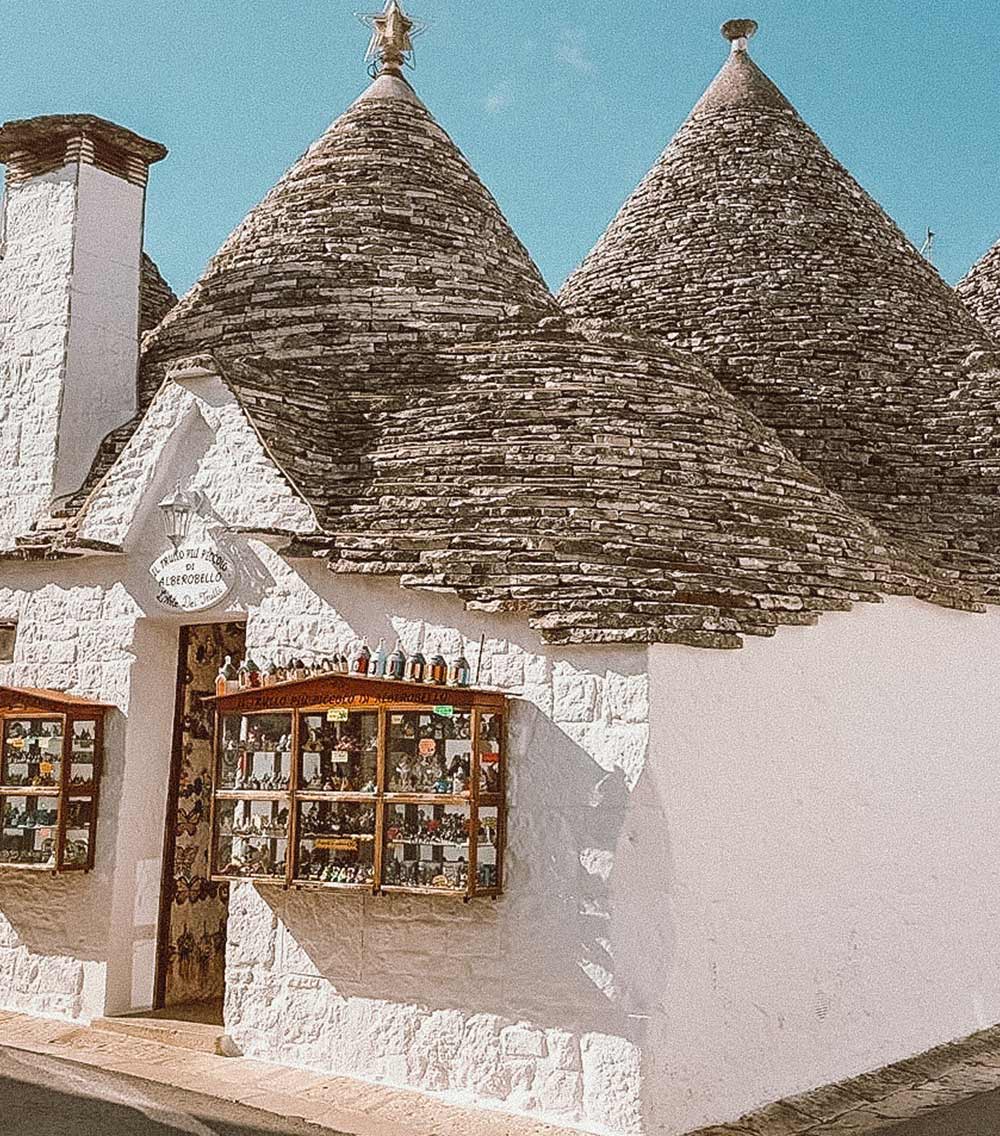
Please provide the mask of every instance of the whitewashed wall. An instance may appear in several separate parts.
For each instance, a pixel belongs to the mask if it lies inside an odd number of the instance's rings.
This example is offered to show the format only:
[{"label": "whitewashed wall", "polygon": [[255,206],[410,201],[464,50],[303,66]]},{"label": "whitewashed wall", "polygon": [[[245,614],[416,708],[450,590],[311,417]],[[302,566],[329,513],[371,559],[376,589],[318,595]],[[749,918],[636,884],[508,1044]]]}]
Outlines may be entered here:
[{"label": "whitewashed wall", "polygon": [[[1000,1021],[1000,668],[1000,611],[973,617],[904,598],[823,618],[816,628],[783,631],[772,641],[749,641],[741,652],[719,653],[660,647],[650,651],[652,722],[649,760],[633,800],[636,831],[661,831],[662,857],[642,864],[648,888],[659,897],[661,949],[648,957],[660,974],[659,1011],[642,1039],[648,1080],[663,1094],[650,1110],[651,1130],[673,1132],[735,1116],[775,1098],[871,1069]],[[615,871],[617,888],[630,883]]]},{"label": "whitewashed wall", "polygon": [[[147,833],[142,824],[122,825],[128,806],[123,797],[126,714],[134,707],[132,674],[139,609],[124,586],[116,583],[105,566],[24,566],[0,572],[0,618],[18,620],[15,662],[0,667],[0,683],[66,689],[113,703],[118,709],[109,716],[107,740],[108,759],[103,783],[96,870],[89,874],[57,877],[0,868],[0,1008],[63,1017],[88,1019],[104,1012],[108,985],[122,969],[115,956],[132,947],[129,924],[111,928],[110,910]],[[115,848],[123,843],[124,875],[115,872]]]},{"label": "whitewashed wall", "polygon": [[[240,591],[220,618],[247,613],[249,643],[262,659],[272,652],[332,653],[366,637],[401,637],[408,648],[462,649],[477,663],[479,634],[487,633],[481,678],[519,695],[511,722],[511,823],[508,898],[466,904],[444,897],[364,898],[238,885],[232,891],[226,1027],[249,1055],[443,1092],[456,1099],[533,1113],[618,1132],[640,1131],[640,1063],[628,1016],[620,1011],[609,932],[613,916],[606,882],[631,790],[640,776],[647,750],[647,686],[644,650],[545,653],[518,619],[467,615],[458,601],[402,591],[396,583],[335,577],[318,563],[287,563],[262,542],[235,540],[229,546],[240,567]],[[0,1008],[82,1018],[150,1005],[155,904],[170,745],[169,711],[176,660],[176,620],[153,610],[146,566],[163,541],[150,524],[134,557],[81,566],[18,568],[15,575],[103,575],[107,590],[39,584],[3,592],[3,614],[19,615],[18,660],[0,679],[65,688],[115,700],[128,716],[110,736],[94,875],[54,880],[0,871]],[[112,585],[112,573],[126,568],[127,584]]]},{"label": "whitewashed wall", "polygon": [[13,545],[15,536],[25,531],[51,498],[57,451],[57,429],[65,366],[76,198],[76,169],[67,167],[9,189],[4,197],[5,239],[0,260],[0,522],[0,548]]},{"label": "whitewashed wall", "polygon": [[510,721],[510,817],[506,896],[498,902],[480,899],[467,905],[446,897],[362,897],[235,885],[231,905],[226,1008],[227,1030],[248,1055],[444,1093],[452,1099],[521,1111],[617,1133],[641,1131],[641,1067],[632,1022],[621,999],[611,934],[616,918],[632,918],[608,886],[631,794],[646,761],[648,704],[644,649],[544,652],[535,636],[516,619],[467,615],[456,601],[402,591],[393,583],[333,576],[320,565],[299,562],[292,569],[262,545],[253,545],[271,582],[265,598],[249,612],[248,645],[261,653],[334,653],[365,635],[371,642],[401,638],[407,650],[463,651],[476,666],[480,633],[487,633],[481,680],[517,694]]}]

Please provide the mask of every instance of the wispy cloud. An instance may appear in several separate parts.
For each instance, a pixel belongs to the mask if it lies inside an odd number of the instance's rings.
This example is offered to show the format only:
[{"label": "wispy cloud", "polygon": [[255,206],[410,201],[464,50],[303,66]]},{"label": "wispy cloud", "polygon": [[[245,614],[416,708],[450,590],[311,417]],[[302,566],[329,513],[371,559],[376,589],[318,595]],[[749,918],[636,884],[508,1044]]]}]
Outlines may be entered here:
[{"label": "wispy cloud", "polygon": [[583,74],[593,72],[594,65],[588,51],[583,32],[579,29],[570,28],[561,32],[555,51],[556,59],[560,62]]},{"label": "wispy cloud", "polygon": [[514,93],[512,83],[508,80],[501,80],[493,85],[490,89],[484,104],[487,111],[492,114],[498,114],[512,106],[514,101]]}]

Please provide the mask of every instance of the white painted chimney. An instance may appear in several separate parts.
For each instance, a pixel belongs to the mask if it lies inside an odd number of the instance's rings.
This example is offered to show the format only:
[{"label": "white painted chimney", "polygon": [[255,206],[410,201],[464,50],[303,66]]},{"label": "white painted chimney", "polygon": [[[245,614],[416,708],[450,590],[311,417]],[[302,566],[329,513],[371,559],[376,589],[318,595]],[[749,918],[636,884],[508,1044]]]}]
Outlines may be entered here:
[{"label": "white painted chimney", "polygon": [[139,296],[146,182],[149,164],[166,157],[165,148],[100,118],[69,114],[9,122],[0,127],[0,162],[6,163],[6,186],[0,238],[0,547],[10,547],[57,501],[81,488],[104,437],[135,415],[139,335]]}]

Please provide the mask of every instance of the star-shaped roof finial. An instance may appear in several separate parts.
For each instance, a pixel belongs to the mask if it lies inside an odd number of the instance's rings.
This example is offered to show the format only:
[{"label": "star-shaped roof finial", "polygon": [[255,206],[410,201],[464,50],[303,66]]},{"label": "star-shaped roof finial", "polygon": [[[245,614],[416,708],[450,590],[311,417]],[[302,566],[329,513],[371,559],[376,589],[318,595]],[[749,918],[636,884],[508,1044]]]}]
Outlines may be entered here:
[{"label": "star-shaped roof finial", "polygon": [[425,30],[423,25],[407,16],[398,0],[386,0],[385,9],[380,13],[368,15],[359,14],[359,18],[372,29],[372,36],[365,58],[375,63],[379,74],[386,72],[399,72],[406,63],[412,64],[413,50],[413,39]]}]

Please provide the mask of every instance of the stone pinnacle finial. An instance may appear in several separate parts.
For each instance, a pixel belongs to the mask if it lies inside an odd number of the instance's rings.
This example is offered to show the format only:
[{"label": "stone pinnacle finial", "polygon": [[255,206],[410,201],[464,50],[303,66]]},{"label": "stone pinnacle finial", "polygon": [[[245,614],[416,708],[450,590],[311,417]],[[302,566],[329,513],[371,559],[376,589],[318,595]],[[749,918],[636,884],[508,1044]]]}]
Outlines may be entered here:
[{"label": "stone pinnacle finial", "polygon": [[731,42],[733,52],[746,52],[748,48],[748,42],[756,33],[758,29],[758,23],[751,19],[733,19],[722,25],[721,31],[724,38]]},{"label": "stone pinnacle finial", "polygon": [[377,74],[391,73],[400,74],[404,64],[412,62],[413,50],[413,39],[423,31],[424,27],[406,15],[398,0],[386,0],[385,9],[380,13],[358,16],[372,31],[372,36],[365,58],[372,63]]}]

